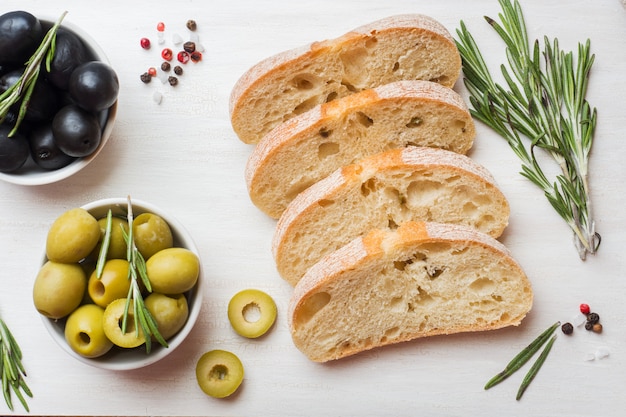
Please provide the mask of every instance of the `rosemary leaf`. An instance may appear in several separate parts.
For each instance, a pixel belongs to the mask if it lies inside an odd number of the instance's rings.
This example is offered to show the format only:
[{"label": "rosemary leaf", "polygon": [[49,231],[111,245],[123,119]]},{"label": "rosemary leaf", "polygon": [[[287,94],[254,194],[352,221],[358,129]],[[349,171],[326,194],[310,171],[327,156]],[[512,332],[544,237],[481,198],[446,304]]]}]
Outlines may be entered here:
[{"label": "rosemary leaf", "polygon": [[12,393],[15,394],[26,411],[30,411],[29,410],[24,394],[32,398],[32,393],[25,381],[26,373],[22,361],[22,352],[12,334],[4,321],[0,317],[0,370],[3,395],[6,403],[10,410],[13,410]]},{"label": "rosemary leaf", "polygon": [[536,375],[545,361],[556,339],[556,335],[553,335],[545,347],[540,355],[534,363],[529,371],[525,376],[519,388],[519,389],[515,399],[519,401],[522,397],[525,391]]},{"label": "rosemary leaf", "polygon": [[109,209],[107,214],[106,221],[105,230],[96,265],[96,278],[100,279],[105,265],[111,238],[112,228],[112,211],[113,210]]},{"label": "rosemary leaf", "polygon": [[[591,67],[596,57],[590,53],[590,39],[578,45],[577,55],[562,50],[557,39],[543,38],[543,43],[537,40],[530,44],[519,0],[498,0],[503,11],[498,15],[500,21],[484,16],[487,22],[504,42],[506,62],[498,67],[504,79],[503,86],[495,82],[485,62],[479,47],[462,20],[457,31],[457,46],[462,59],[464,82],[469,93],[470,111],[473,117],[484,123],[505,139],[522,163],[521,174],[541,189],[552,206],[568,225],[574,234],[576,248],[582,261],[589,254],[595,254],[602,239],[595,229],[588,178],[589,160],[598,113],[585,99]],[[560,174],[549,180],[534,154],[536,148],[548,154],[560,169]]]},{"label": "rosemary leaf", "polygon": [[559,326],[561,322],[556,322],[543,332],[527,346],[514,357],[506,366],[503,370],[488,381],[484,388],[486,390],[498,384],[510,376],[525,364],[546,342]]}]

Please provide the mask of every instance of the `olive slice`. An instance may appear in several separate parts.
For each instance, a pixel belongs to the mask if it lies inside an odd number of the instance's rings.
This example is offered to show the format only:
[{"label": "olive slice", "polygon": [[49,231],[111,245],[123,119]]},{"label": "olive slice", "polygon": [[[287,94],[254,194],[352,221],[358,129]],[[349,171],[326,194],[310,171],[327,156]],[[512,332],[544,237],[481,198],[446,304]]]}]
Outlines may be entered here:
[{"label": "olive slice", "polygon": [[104,311],[103,320],[104,332],[108,339],[117,346],[124,348],[132,348],[137,347],[145,343],[145,335],[140,327],[137,332],[134,325],[133,304],[130,305],[128,311],[126,332],[124,334],[121,327],[126,303],[126,299],[122,298],[114,301],[109,304]]},{"label": "olive slice", "polygon": [[230,352],[222,350],[214,350],[204,353],[199,359],[196,366],[196,376],[197,382],[203,392],[212,397],[219,398],[224,398],[234,393],[239,387],[243,381],[244,373],[243,365],[239,358],[234,354]]},{"label": "olive slice", "polygon": [[239,292],[232,297],[228,306],[228,318],[235,332],[242,336],[249,338],[256,338],[261,336],[267,332],[272,326],[275,321],[277,313],[277,308],[275,302],[269,295],[262,291],[255,289],[247,289]]}]

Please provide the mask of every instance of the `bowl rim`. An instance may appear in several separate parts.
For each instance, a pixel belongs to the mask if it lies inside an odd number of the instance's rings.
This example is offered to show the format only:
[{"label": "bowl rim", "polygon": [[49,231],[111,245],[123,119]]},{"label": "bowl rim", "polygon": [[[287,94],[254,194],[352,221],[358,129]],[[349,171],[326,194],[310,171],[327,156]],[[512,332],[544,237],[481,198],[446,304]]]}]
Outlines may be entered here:
[{"label": "bowl rim", "polygon": [[[105,124],[102,128],[102,137],[100,143],[94,152],[87,156],[78,158],[66,166],[55,170],[44,170],[37,167],[35,170],[24,173],[18,169],[17,172],[0,172],[0,180],[18,185],[32,186],[45,185],[61,181],[79,172],[94,160],[102,150],[110,138],[117,117],[118,99],[108,110],[105,117]],[[104,50],[100,46],[88,33],[78,26],[70,21],[66,17],[61,24],[62,28],[72,31],[82,39],[88,49],[90,49],[96,59],[110,65],[110,61]],[[58,19],[47,16],[37,17],[42,22],[52,24]]]},{"label": "bowl rim", "polygon": [[[73,351],[66,341],[64,334],[64,327],[59,323],[64,323],[66,318],[56,320],[41,316],[44,326],[54,341],[69,355],[83,363],[97,368],[118,371],[134,370],[148,366],[161,360],[170,354],[182,344],[194,327],[200,314],[202,306],[204,280],[200,255],[197,247],[191,235],[183,225],[175,218],[156,206],[145,201],[132,198],[133,215],[135,216],[144,212],[151,212],[164,218],[172,230],[175,242],[182,243],[179,247],[184,247],[195,253],[200,260],[200,271],[197,282],[193,289],[188,292],[189,315],[185,324],[182,329],[168,340],[168,348],[163,347],[157,342],[153,342],[151,353],[145,354],[145,343],[137,348],[127,350],[117,349],[97,358],[86,358]],[[127,203],[127,198],[105,198],[79,206],[90,212],[101,209],[105,212],[111,207],[118,207],[120,211],[125,210]],[[140,355],[137,360],[117,361],[111,359],[123,356],[132,352]],[[44,251],[42,265],[46,262],[47,258]]]}]

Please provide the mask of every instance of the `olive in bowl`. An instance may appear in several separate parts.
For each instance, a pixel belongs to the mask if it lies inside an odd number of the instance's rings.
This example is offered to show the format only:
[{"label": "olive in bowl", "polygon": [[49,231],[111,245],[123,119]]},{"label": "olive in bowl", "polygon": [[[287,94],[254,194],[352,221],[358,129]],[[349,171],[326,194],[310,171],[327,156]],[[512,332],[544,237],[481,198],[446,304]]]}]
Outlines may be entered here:
[{"label": "olive in bowl", "polygon": [[[200,313],[202,301],[202,280],[199,254],[193,239],[178,220],[157,207],[142,201],[132,200],[133,220],[140,216],[158,217],[167,225],[171,238],[170,250],[175,249],[184,254],[183,276],[176,265],[176,270],[159,269],[159,273],[185,282],[184,287],[176,287],[174,292],[157,290],[153,287],[151,292],[141,285],[141,295],[144,305],[156,322],[160,333],[167,342],[165,347],[151,337],[151,348],[147,353],[146,338],[141,328],[134,328],[133,306],[135,301],[131,301],[125,333],[120,327],[129,287],[127,259],[115,254],[123,251],[113,249],[125,244],[119,242],[128,231],[128,199],[112,198],[97,201],[68,210],[57,217],[49,229],[41,268],[33,284],[33,304],[41,315],[45,327],[56,343],[71,356],[82,362],[98,368],[114,370],[131,370],[147,366],[164,358],[179,346],[190,333]],[[72,307],[66,308],[67,296],[55,301],[54,294],[69,294],[65,284],[44,284],[60,265],[73,271],[72,294]],[[112,228],[124,229],[125,233],[110,233],[109,249],[102,273],[98,278],[95,270],[106,223],[109,208],[115,222],[110,222]],[[151,226],[151,222],[135,224],[132,231]],[[70,275],[58,273],[56,278],[60,281]],[[161,255],[157,252],[147,258],[146,262],[155,257]],[[69,240],[65,234],[74,235],[73,241]],[[93,238],[95,228],[100,238]],[[157,232],[151,236],[158,240]]]},{"label": "olive in bowl", "polygon": [[[64,18],[57,30],[53,55],[48,72],[45,61],[41,63],[39,75],[33,85],[33,91],[23,118],[18,117],[21,100],[10,107],[0,123],[0,180],[21,185],[44,185],[62,180],[82,170],[99,154],[110,138],[116,118],[119,81],[104,52],[86,32]],[[15,11],[0,15],[0,94],[15,86],[25,69],[25,63],[41,44],[45,36],[57,20],[37,17],[27,11]],[[22,147],[17,147],[15,141],[9,141],[9,136],[20,139]],[[25,59],[20,59],[26,54],[31,54]],[[17,132],[12,131],[17,124]]]}]

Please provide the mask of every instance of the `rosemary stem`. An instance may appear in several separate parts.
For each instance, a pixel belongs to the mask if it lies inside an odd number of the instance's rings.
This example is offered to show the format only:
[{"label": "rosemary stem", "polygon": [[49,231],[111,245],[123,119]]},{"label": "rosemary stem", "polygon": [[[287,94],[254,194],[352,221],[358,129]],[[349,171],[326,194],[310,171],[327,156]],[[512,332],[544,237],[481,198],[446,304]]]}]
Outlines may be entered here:
[{"label": "rosemary stem", "polygon": [[[505,139],[522,162],[522,175],[541,188],[552,206],[573,231],[576,247],[582,260],[588,254],[595,254],[601,238],[595,231],[588,178],[588,163],[596,122],[596,112],[585,99],[589,76],[594,57],[590,52],[590,41],[579,45],[575,63],[574,53],[561,50],[557,39],[544,38],[542,46],[537,39],[530,45],[519,0],[498,0],[503,12],[499,14],[500,22],[485,16],[487,22],[503,40],[508,65],[501,65],[500,69],[505,81],[502,86],[494,82],[478,46],[462,20],[458,32],[457,44],[462,60],[465,84],[470,95],[471,114]],[[548,180],[543,171],[542,162],[535,158],[534,148],[544,150],[558,166],[560,173],[552,180]],[[531,141],[528,150],[522,141],[520,135]]]},{"label": "rosemary stem", "polygon": [[0,369],[2,390],[5,401],[10,410],[13,410],[12,393],[14,393],[26,411],[30,411],[24,395],[25,394],[29,397],[33,396],[25,381],[26,373],[22,361],[22,353],[15,339],[4,321],[0,317]]},{"label": "rosemary stem", "polygon": [[[49,52],[49,48],[54,44],[58,28],[61,24],[68,12],[64,11],[49,31],[45,35],[42,42],[34,53],[27,62],[26,68],[16,83],[8,89],[0,98],[0,122],[3,121],[10,108],[22,98],[23,102],[18,113],[18,118],[12,130],[10,131],[8,136],[11,137],[15,134],[25,115],[26,109],[36,82],[40,73],[41,63],[47,55],[50,60],[52,56]],[[21,97],[25,92],[25,97]]]},{"label": "rosemary stem", "polygon": [[127,209],[128,233],[122,232],[127,244],[127,258],[129,265],[128,278],[132,281],[127,297],[122,320],[122,332],[125,334],[130,307],[132,303],[132,313],[134,318],[135,332],[138,337],[141,330],[145,338],[146,353],[150,353],[151,347],[151,338],[154,337],[163,347],[168,347],[168,344],[162,336],[154,319],[144,302],[139,283],[140,278],[148,292],[152,291],[151,285],[147,274],[145,260],[137,248],[134,240],[133,229],[133,210],[130,196],[127,197]]}]

